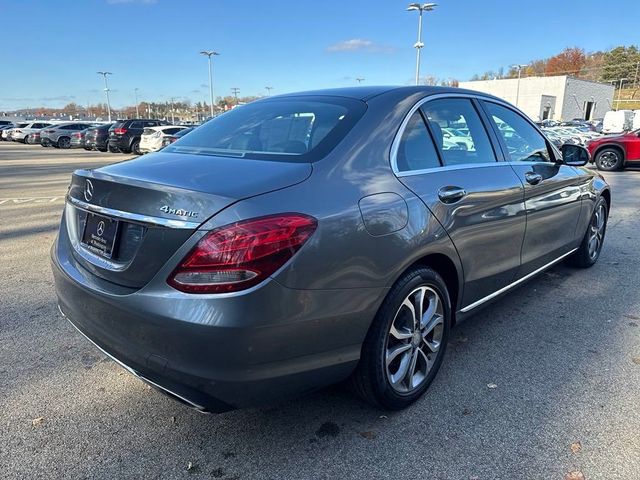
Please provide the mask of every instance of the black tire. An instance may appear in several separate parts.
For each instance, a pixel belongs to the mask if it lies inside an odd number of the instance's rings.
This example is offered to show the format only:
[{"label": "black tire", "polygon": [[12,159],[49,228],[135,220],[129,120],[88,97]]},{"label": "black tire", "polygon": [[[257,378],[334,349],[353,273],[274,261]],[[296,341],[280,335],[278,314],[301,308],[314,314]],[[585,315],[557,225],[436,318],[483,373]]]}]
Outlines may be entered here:
[{"label": "black tire", "polygon": [[[399,410],[407,407],[423,395],[435,377],[440,367],[446,350],[451,324],[451,304],[446,285],[438,273],[428,267],[417,267],[404,274],[396,283],[387,295],[375,317],[363,344],[360,361],[350,380],[352,390],[364,400],[375,406],[390,410]],[[440,329],[440,339],[438,352],[429,354],[435,356],[431,367],[416,388],[408,392],[400,392],[392,385],[386,361],[392,323],[397,322],[404,301],[410,293],[423,286],[438,294],[441,302],[442,318]],[[419,345],[412,346],[417,357],[417,349],[422,348],[422,342],[418,340]]]},{"label": "black tire", "polygon": [[624,160],[622,151],[616,148],[611,147],[609,148],[605,148],[598,152],[595,158],[595,164],[598,170],[607,171],[614,171],[621,170],[624,164]]},{"label": "black tire", "polygon": [[130,150],[131,153],[135,155],[140,155],[142,154],[139,148],[140,142],[139,140],[134,140],[131,145]]},{"label": "black tire", "polygon": [[63,149],[69,149],[71,146],[70,138],[65,136],[63,136],[58,139],[57,143],[57,147]]},{"label": "black tire", "polygon": [[119,153],[119,149],[110,145],[109,144],[107,148],[110,153]]},{"label": "black tire", "polygon": [[106,148],[98,148],[96,149],[100,152],[104,152],[103,153],[108,151],[108,149]]},{"label": "black tire", "polygon": [[[568,258],[568,263],[574,267],[583,268],[588,268],[594,265],[599,258],[604,241],[605,236],[609,210],[607,202],[603,197],[599,197],[597,201],[588,226],[582,241],[577,251]],[[594,229],[597,229],[598,221],[598,214],[603,215],[603,221],[597,245],[595,251],[590,248],[591,242],[593,241]]]},{"label": "black tire", "polygon": [[30,135],[27,134],[23,140],[24,145],[25,144],[28,144],[29,143],[29,139]]},{"label": "black tire", "polygon": [[90,147],[85,147],[87,146],[83,147],[86,151],[89,151],[94,150]]}]

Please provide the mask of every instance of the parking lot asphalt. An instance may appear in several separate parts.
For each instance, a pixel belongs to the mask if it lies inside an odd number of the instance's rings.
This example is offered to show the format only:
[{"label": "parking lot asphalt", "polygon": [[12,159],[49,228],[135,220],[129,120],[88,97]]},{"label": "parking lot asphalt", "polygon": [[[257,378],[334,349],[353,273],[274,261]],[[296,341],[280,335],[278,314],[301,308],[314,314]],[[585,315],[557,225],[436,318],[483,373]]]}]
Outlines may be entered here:
[{"label": "parking lot asphalt", "polygon": [[271,407],[204,416],[157,393],[104,357],[57,314],[49,257],[71,172],[129,158],[123,155],[54,149],[0,142],[0,478],[74,478],[373,479],[381,478],[476,479],[583,479],[626,479],[640,478],[640,259],[638,236],[640,229],[640,170],[606,174],[613,191],[613,204],[604,249],[597,265],[587,270],[556,266],[456,327],[442,369],[425,397],[404,412],[388,413],[365,406],[339,386]]}]

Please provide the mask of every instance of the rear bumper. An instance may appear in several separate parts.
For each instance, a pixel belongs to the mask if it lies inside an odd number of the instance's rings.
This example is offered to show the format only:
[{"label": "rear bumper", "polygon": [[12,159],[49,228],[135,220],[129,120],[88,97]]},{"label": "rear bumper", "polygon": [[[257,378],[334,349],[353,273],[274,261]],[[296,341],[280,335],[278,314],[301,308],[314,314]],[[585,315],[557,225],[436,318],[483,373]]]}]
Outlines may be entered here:
[{"label": "rear bumper", "polygon": [[131,143],[131,139],[127,137],[110,137],[108,140],[108,146],[119,150],[124,152],[128,152],[130,148]]},{"label": "rear bumper", "polygon": [[271,280],[242,294],[200,296],[183,294],[172,289],[161,279],[139,290],[115,293],[104,288],[108,284],[89,273],[66,253],[66,242],[58,240],[52,249],[52,266],[60,310],[78,330],[102,350],[134,374],[200,411],[220,412],[236,408],[273,403],[287,397],[309,392],[344,379],[353,371],[359,359],[361,345],[379,303],[386,292],[382,289],[363,289],[311,291],[289,289]]}]

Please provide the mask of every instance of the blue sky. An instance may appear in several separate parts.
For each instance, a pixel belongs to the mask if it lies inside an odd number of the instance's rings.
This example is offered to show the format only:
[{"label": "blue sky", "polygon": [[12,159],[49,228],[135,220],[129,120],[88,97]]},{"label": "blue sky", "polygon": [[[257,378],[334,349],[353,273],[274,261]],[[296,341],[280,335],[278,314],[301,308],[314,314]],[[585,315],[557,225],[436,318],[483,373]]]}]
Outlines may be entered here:
[{"label": "blue sky", "polygon": [[[366,84],[411,84],[414,72],[417,13],[405,11],[407,0],[314,0],[249,2],[201,0],[2,0],[0,18],[3,39],[11,42],[3,46],[0,61],[0,111],[33,106],[62,106],[71,101],[83,104],[103,101],[102,80],[95,71],[111,70],[112,103],[116,108],[134,103],[134,88],[138,87],[140,100],[166,101],[171,97],[195,101],[208,98],[206,58],[197,54],[202,49],[214,49],[222,54],[214,60],[214,81],[216,96],[229,95],[232,87],[240,87],[240,95],[263,95],[267,85],[274,87],[273,94],[300,90],[357,84],[355,78],[364,76]],[[436,10],[425,14],[422,74],[465,80],[477,73],[552,55],[571,45],[591,51],[639,42],[640,1],[619,0],[609,8],[599,0],[563,1],[440,0]]]}]

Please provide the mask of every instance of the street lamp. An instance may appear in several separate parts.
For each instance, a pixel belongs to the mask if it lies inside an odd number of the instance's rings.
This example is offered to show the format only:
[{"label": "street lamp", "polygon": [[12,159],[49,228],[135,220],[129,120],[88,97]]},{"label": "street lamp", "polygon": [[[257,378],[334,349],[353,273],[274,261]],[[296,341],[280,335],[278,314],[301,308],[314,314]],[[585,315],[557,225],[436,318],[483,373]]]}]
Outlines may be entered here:
[{"label": "street lamp", "polygon": [[109,94],[109,90],[107,81],[107,77],[108,75],[112,75],[112,73],[107,71],[100,71],[96,73],[102,75],[103,75],[105,87],[105,91],[107,103],[108,111],[108,119],[110,123],[111,121],[111,111]]},{"label": "street lamp", "polygon": [[435,3],[412,3],[407,7],[407,11],[419,11],[418,37],[417,41],[414,45],[414,48],[416,48],[416,71],[415,84],[418,85],[419,83],[420,59],[420,54],[421,50],[424,46],[424,44],[421,40],[422,28],[422,16],[424,11],[432,11],[438,5]]},{"label": "street lamp", "polygon": [[235,98],[236,107],[238,104],[238,94],[240,90],[238,87],[232,87],[231,89],[233,94]]},{"label": "street lamp", "polygon": [[266,86],[265,89],[267,90],[268,94],[268,96],[271,96],[271,92],[273,89],[273,87],[271,86]]},{"label": "street lamp", "polygon": [[[627,78],[620,78],[619,80],[618,97],[617,95],[616,106],[616,110],[618,110],[620,101],[621,93],[623,82],[627,81],[629,79]],[[611,82],[614,83],[616,82]]]},{"label": "street lamp", "polygon": [[136,87],[137,88],[134,88],[135,101],[136,105],[136,117],[139,118],[140,118],[139,109],[138,94],[138,90],[140,90]]},{"label": "street lamp", "polygon": [[212,71],[212,56],[218,56],[220,53],[213,51],[202,51],[199,53],[208,57],[209,75],[210,99],[210,104],[211,102],[210,108],[211,118],[214,114],[214,91]]},{"label": "street lamp", "polygon": [[521,64],[517,65],[512,65],[511,68],[514,68],[518,70],[518,75],[517,88],[515,106],[518,107],[519,98],[520,82],[521,76],[521,72],[523,68],[528,67],[528,64]]}]

